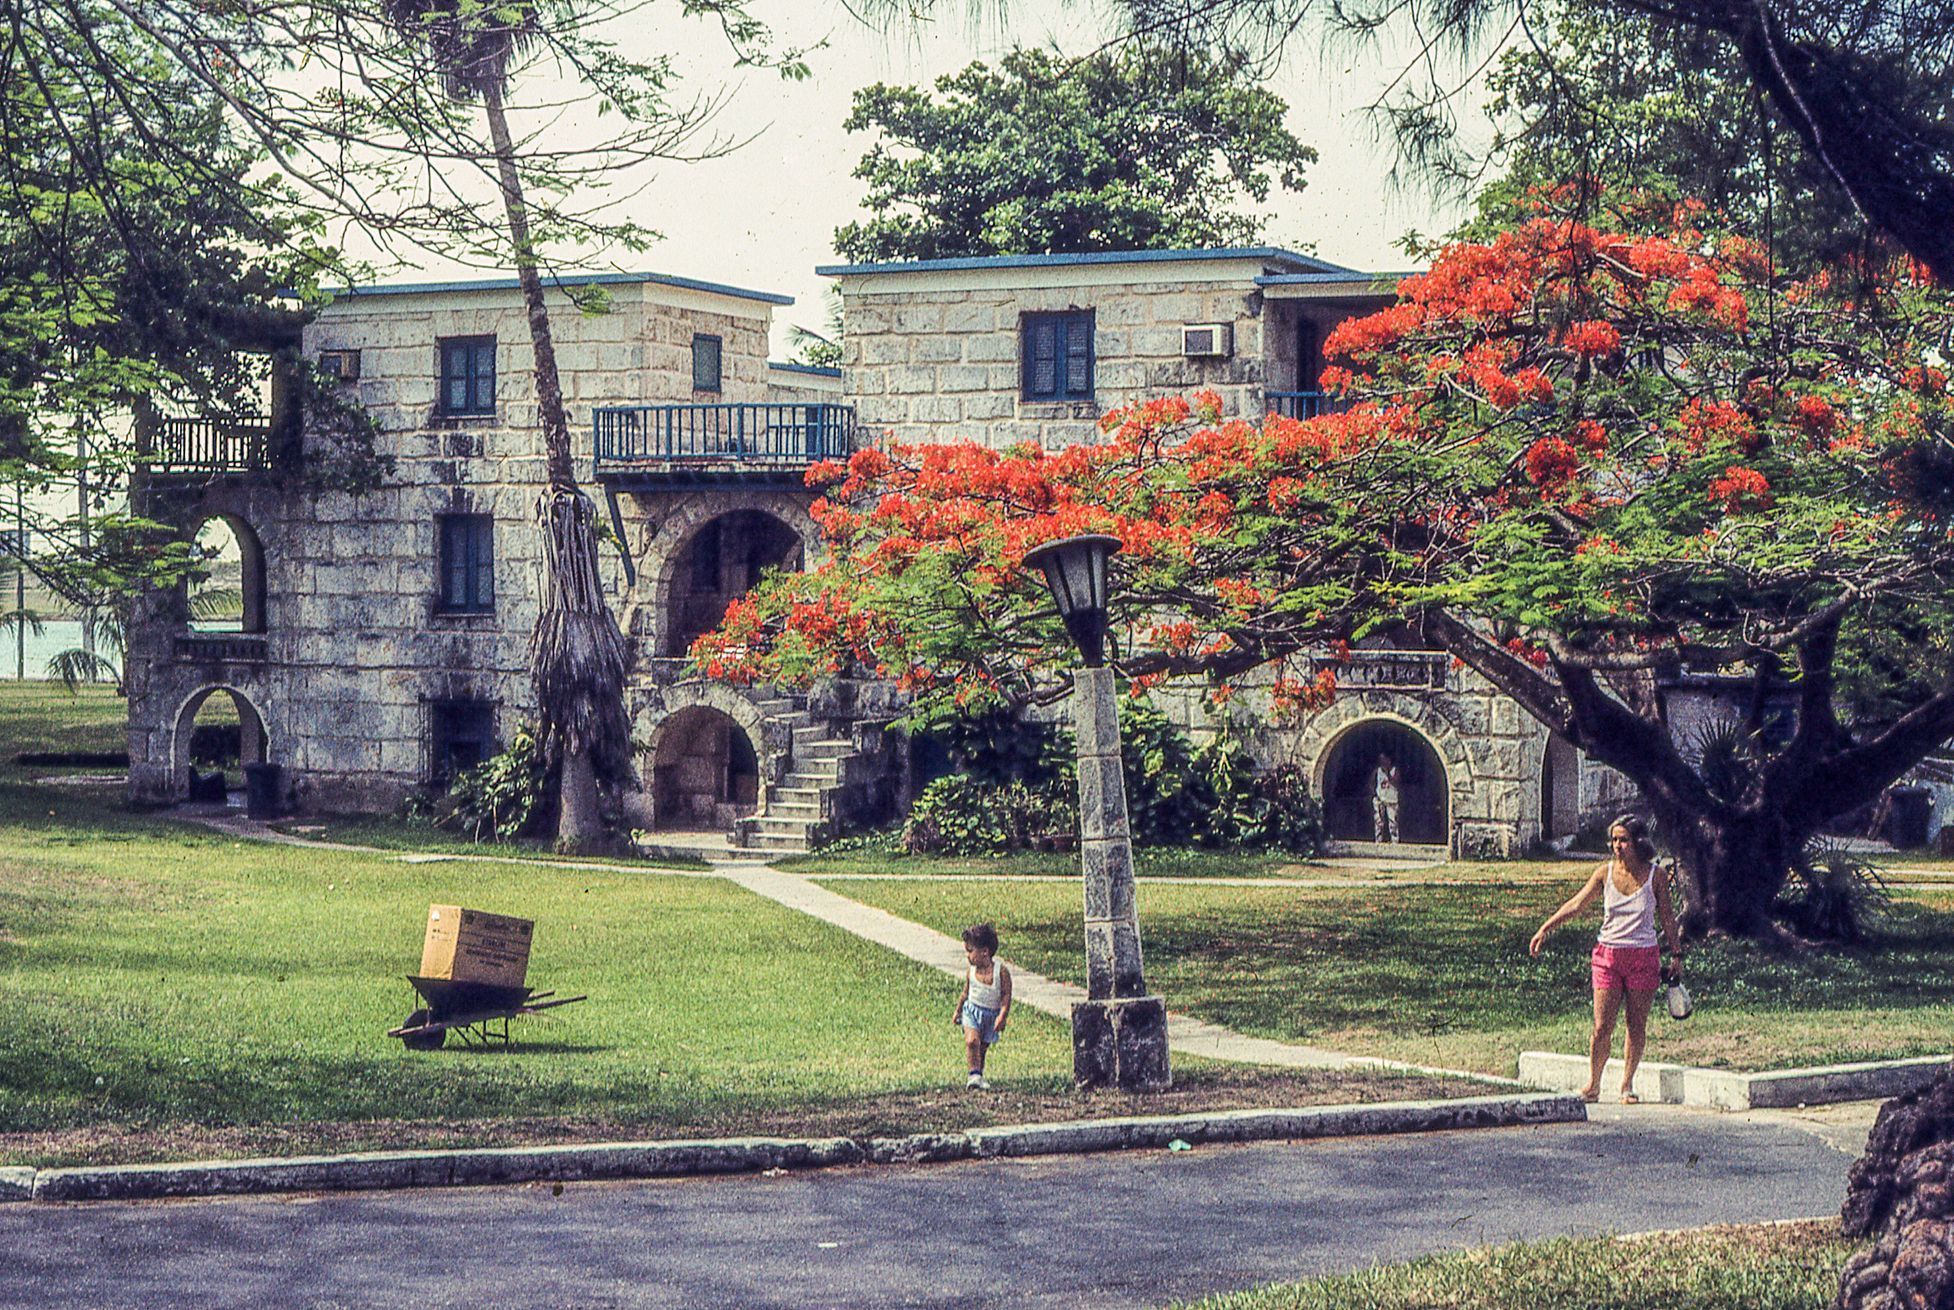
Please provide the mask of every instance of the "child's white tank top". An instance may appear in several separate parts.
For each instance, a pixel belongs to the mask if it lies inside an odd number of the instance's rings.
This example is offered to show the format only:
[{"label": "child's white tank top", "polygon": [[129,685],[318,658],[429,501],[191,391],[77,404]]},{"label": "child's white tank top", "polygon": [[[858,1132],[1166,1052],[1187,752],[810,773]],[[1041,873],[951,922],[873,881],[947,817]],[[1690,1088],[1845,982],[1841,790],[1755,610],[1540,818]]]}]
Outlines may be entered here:
[{"label": "child's white tank top", "polygon": [[968,991],[968,1003],[991,1009],[1001,1008],[1002,994],[1003,966],[993,961],[992,982],[987,984],[980,981],[974,966],[970,966],[967,971]]}]

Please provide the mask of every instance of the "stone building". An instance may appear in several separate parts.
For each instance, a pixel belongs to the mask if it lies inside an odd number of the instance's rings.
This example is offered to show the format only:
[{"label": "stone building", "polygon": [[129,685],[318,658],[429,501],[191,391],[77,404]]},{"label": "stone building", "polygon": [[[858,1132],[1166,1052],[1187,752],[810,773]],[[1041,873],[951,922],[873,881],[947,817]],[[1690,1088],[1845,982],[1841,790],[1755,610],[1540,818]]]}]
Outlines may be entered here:
[{"label": "stone building", "polygon": [[[1270,248],[833,265],[843,300],[845,355],[841,371],[769,363],[765,348],[777,295],[658,274],[600,275],[555,286],[552,321],[579,468],[611,527],[606,580],[633,648],[630,703],[654,830],[734,830],[747,845],[790,850],[839,827],[891,817],[907,789],[905,743],[885,728],[900,708],[887,684],[844,680],[805,695],[721,686],[685,677],[684,652],[766,568],[802,568],[819,547],[803,477],[808,464],[883,438],[1061,445],[1093,439],[1098,414],[1129,400],[1211,386],[1234,414],[1318,412],[1322,340],[1341,318],[1385,304],[1393,279]],[[128,653],[132,800],[167,804],[189,794],[198,714],[217,696],[235,706],[239,753],[284,803],[321,811],[389,809],[497,749],[534,710],[525,661],[541,572],[531,514],[544,478],[526,321],[513,279],[360,289],[325,306],[276,369],[266,417],[157,416],[145,426],[138,506],[191,539],[212,520],[230,529],[242,564],[243,618],[218,630],[193,619],[184,590],[145,596],[132,619]],[[1378,757],[1399,770],[1403,841],[1490,855],[1568,833],[1613,798],[1612,782],[1481,681],[1436,651],[1354,651],[1336,704],[1302,724],[1254,730],[1257,754],[1305,766],[1340,840],[1368,841]],[[298,358],[324,365],[376,420],[396,470],[380,489],[352,495],[297,478],[322,443],[276,376]],[[1208,729],[1191,697],[1175,709],[1191,732]]]}]

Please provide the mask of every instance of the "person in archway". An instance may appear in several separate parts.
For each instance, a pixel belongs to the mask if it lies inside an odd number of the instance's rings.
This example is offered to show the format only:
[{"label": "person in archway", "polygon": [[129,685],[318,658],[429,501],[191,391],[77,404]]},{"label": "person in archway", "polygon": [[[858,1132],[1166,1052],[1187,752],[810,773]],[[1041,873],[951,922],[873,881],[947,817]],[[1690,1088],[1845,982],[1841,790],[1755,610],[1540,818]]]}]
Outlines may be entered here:
[{"label": "person in archway", "polygon": [[1647,1019],[1662,978],[1657,920],[1671,956],[1670,976],[1680,978],[1683,950],[1665,867],[1655,864],[1656,850],[1643,818],[1624,814],[1608,830],[1612,859],[1596,868],[1582,889],[1552,914],[1531,939],[1529,953],[1537,958],[1551,932],[1589,907],[1600,896],[1604,904],[1603,922],[1591,958],[1593,1025],[1590,1044],[1590,1076],[1580,1095],[1588,1102],[1597,1101],[1618,1014],[1626,1010],[1627,1034],[1624,1045],[1621,1096],[1624,1105],[1638,1102],[1632,1084],[1645,1048]]},{"label": "person in archway", "polygon": [[1401,775],[1399,769],[1388,753],[1379,752],[1373,776],[1373,805],[1375,840],[1382,843],[1394,843],[1402,840],[1399,818]]}]

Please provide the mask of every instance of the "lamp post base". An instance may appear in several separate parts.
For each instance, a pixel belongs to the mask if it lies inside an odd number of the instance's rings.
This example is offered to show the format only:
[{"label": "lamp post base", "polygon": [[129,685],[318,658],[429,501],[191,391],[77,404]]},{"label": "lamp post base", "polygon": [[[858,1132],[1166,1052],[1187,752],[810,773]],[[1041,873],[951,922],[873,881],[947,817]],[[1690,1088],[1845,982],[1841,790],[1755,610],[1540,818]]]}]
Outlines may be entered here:
[{"label": "lamp post base", "polygon": [[1082,1088],[1116,1087],[1126,1091],[1162,1091],[1170,1086],[1166,1012],[1163,1000],[1155,995],[1079,1002],[1072,1007],[1075,1084]]}]

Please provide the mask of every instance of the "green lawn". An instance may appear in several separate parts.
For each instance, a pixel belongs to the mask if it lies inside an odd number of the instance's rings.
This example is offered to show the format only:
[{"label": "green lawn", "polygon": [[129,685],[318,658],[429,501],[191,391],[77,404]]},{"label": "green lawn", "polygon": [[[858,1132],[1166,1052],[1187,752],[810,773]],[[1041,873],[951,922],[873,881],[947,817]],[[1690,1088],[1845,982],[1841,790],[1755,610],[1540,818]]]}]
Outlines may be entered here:
[{"label": "green lawn", "polygon": [[31,681],[0,681],[0,777],[15,769],[13,757],[22,752],[121,752],[127,748],[126,702],[106,685],[84,685],[71,695],[59,682]]},{"label": "green lawn", "polygon": [[[405,1146],[781,1132],[873,1135],[1080,1116],[1476,1094],[1484,1088],[1455,1082],[1239,1069],[1186,1060],[1167,1098],[1086,1097],[1071,1090],[1069,1037],[1061,1021],[1021,1009],[993,1063],[994,1095],[964,1094],[961,1039],[949,1022],[955,981],[713,878],[466,861],[403,864],[398,857],[246,843],[35,786],[0,786],[0,1162],[42,1164]],[[537,921],[529,983],[591,1000],[517,1025],[517,1050],[409,1052],[383,1034],[417,1004],[402,977],[416,968],[427,905],[454,902]]]},{"label": "green lawn", "polygon": [[1472,1250],[1299,1283],[1204,1299],[1182,1310],[1550,1310],[1822,1310],[1836,1293],[1839,1271],[1857,1247],[1839,1237],[1835,1221],[1783,1225],[1727,1226],[1635,1239],[1562,1239]]},{"label": "green lawn", "polygon": [[[1152,884],[1140,888],[1141,929],[1149,983],[1172,1007],[1245,1032],[1449,1068],[1510,1076],[1520,1050],[1586,1050],[1592,925],[1566,926],[1538,960],[1527,957],[1526,941],[1548,913],[1578,886],[1578,874],[1559,884],[1533,880],[1448,887],[1382,885],[1354,890]],[[1689,977],[1698,1012],[1685,1024],[1659,1017],[1653,1025],[1648,1059],[1753,1070],[1948,1052],[1954,1043],[1954,900],[1921,894],[1896,905],[1888,938],[1878,948],[1826,949],[1788,960],[1728,941],[1701,947],[1691,954]],[[1082,983],[1078,889],[1057,883],[822,879],[840,893],[949,932],[979,917],[997,923],[1006,958],[1051,976]]]},{"label": "green lawn", "polygon": [[[517,842],[471,842],[462,835],[425,823],[387,815],[337,815],[333,816],[303,816],[278,822],[275,826],[292,835],[306,839],[405,852],[491,856],[515,859],[555,859],[549,844],[541,840]],[[653,859],[613,859],[605,857],[578,857],[577,863],[595,862],[627,867],[700,871],[709,867],[706,861],[691,857],[676,856]]]},{"label": "green lawn", "polygon": [[[1358,877],[1384,883],[1445,881],[1510,882],[1544,880],[1560,882],[1591,870],[1594,861],[1561,859],[1444,863],[1389,870],[1361,871],[1278,852],[1191,849],[1179,847],[1140,847],[1134,852],[1135,872],[1140,877],[1339,879]],[[962,857],[901,854],[885,850],[838,849],[791,857],[775,862],[778,868],[805,875],[937,877],[1016,877],[1077,878],[1080,870],[1078,853],[1020,852],[1007,855]]]}]

